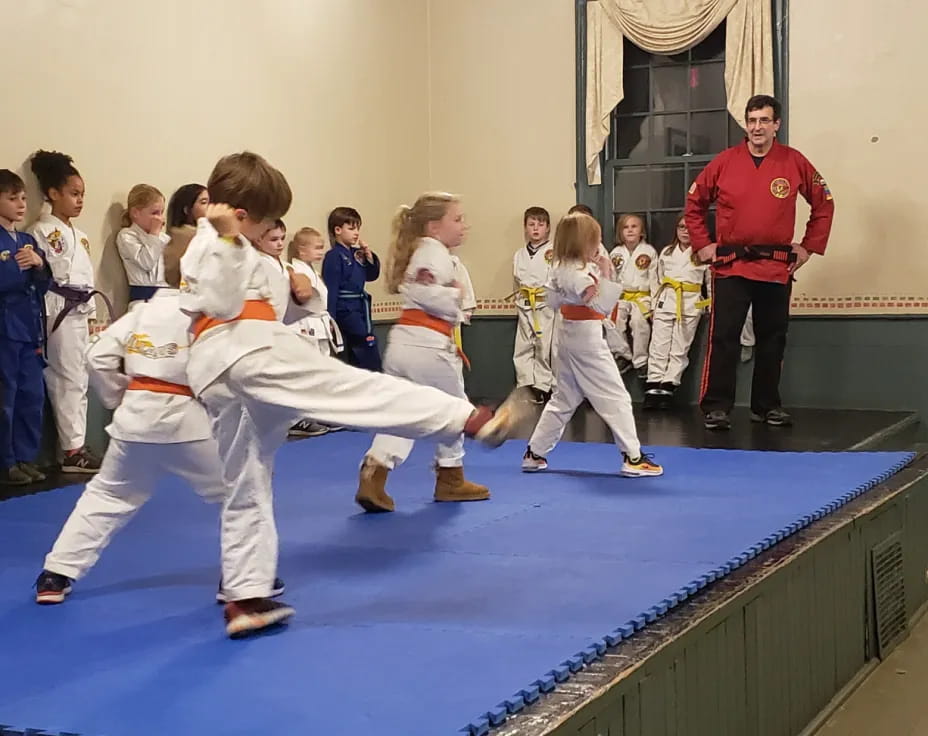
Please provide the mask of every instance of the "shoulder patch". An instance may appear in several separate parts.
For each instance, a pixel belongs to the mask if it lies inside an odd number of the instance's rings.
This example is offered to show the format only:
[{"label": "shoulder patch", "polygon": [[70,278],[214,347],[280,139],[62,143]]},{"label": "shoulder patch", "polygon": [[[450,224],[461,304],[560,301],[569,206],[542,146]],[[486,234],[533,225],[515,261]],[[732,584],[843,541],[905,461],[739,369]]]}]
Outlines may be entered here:
[{"label": "shoulder patch", "polygon": [[552,249],[547,250],[544,255],[544,260],[548,263],[552,263],[554,258],[554,257],[553,247]]},{"label": "shoulder patch", "polygon": [[695,193],[697,189],[697,185],[695,180],[694,180],[691,185],[688,191],[689,195]]},{"label": "shoulder patch", "polygon": [[90,245],[89,240],[85,237],[80,239],[81,244],[84,248],[88,255],[90,254]]},{"label": "shoulder patch", "polygon": [[0,262],[4,262],[9,260],[11,256],[11,252],[8,250],[3,250],[0,254]]},{"label": "shoulder patch", "polygon": [[641,254],[636,258],[635,263],[636,267],[640,270],[645,270],[651,266],[652,260],[652,256],[645,254]]},{"label": "shoulder patch", "polygon": [[57,255],[62,255],[64,248],[63,237],[61,231],[56,228],[46,236],[46,238],[53,253]]}]

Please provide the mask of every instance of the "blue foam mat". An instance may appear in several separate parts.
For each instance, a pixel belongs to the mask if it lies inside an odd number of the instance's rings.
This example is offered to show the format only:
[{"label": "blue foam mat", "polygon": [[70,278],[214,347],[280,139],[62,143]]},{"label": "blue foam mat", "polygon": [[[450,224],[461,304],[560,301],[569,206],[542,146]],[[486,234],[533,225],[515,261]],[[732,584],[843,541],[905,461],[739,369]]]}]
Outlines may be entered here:
[{"label": "blue foam mat", "polygon": [[431,504],[430,448],[421,444],[388,484],[400,510],[393,515],[359,515],[352,502],[359,459],[370,441],[365,435],[341,433],[285,446],[278,456],[275,479],[281,548],[280,573],[289,585],[284,599],[298,610],[292,624],[276,634],[234,643],[223,638],[220,607],[211,602],[218,581],[216,509],[200,503],[181,483],[167,479],[153,500],[118,537],[63,607],[34,606],[29,588],[53,539],[81,490],[77,487],[0,503],[0,537],[5,547],[0,579],[0,623],[5,675],[0,692],[0,721],[92,736],[219,733],[249,735],[288,723],[301,733],[426,735],[486,732],[705,586],[791,534],[881,482],[913,459],[910,453],[776,453],[656,448],[667,473],[658,479],[621,479],[614,474],[620,459],[610,445],[564,443],[550,457],[551,471],[528,476],[517,471],[523,443],[509,443],[496,452],[468,447],[467,476],[491,486],[494,498],[486,504]]}]

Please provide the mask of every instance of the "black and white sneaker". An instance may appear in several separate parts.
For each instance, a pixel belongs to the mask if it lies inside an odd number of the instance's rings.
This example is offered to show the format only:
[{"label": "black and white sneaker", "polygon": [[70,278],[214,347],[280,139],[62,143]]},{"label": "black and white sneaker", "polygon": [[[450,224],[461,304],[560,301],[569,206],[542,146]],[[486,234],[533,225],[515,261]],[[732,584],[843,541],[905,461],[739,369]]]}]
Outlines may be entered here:
[{"label": "black and white sneaker", "polygon": [[46,480],[46,476],[37,466],[32,463],[20,462],[18,466],[20,470],[30,477],[32,482],[41,482]]},{"label": "black and white sneaker", "polygon": [[731,426],[730,418],[728,412],[718,410],[708,412],[705,416],[704,425],[706,429],[713,430],[729,430]]},{"label": "black and white sneaker", "polygon": [[[273,585],[273,588],[269,597],[274,598],[281,596],[285,591],[285,584],[283,580],[279,578],[275,578]],[[217,591],[216,598],[217,603],[223,604],[228,603],[226,596],[222,588],[222,582],[221,580]]]},{"label": "black and white sneaker", "polygon": [[777,408],[770,410],[763,414],[751,411],[751,421],[757,423],[765,423],[770,426],[780,427],[792,425],[792,416],[781,408]]},{"label": "black and white sneaker", "polygon": [[44,605],[55,604],[59,604],[63,602],[65,598],[72,590],[71,584],[72,580],[65,576],[45,570],[43,570],[38,577],[35,584],[36,592],[36,603]]},{"label": "black and white sneaker", "polygon": [[61,472],[66,473],[75,473],[88,474],[97,473],[100,469],[101,459],[85,447],[72,454],[65,456],[61,464]]},{"label": "black and white sneaker", "polygon": [[523,472],[535,472],[547,469],[548,466],[546,458],[535,454],[529,447],[523,456],[521,464],[521,468]]},{"label": "black and white sneaker", "polygon": [[291,427],[289,431],[289,436],[300,437],[311,437],[320,436],[332,431],[329,427],[309,420],[301,420]]}]

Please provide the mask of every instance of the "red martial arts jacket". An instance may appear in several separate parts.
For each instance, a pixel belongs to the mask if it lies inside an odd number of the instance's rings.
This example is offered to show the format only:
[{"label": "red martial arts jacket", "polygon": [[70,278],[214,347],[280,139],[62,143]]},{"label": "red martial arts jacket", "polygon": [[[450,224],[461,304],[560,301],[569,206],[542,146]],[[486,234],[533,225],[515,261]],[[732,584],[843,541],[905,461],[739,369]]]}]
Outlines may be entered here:
[{"label": "red martial arts jacket", "polygon": [[[690,188],[686,203],[685,218],[694,252],[714,242],[720,245],[791,245],[794,236],[797,194],[801,194],[811,206],[811,214],[801,245],[813,254],[824,254],[833,219],[834,207],[832,196],[823,178],[803,155],[794,149],[774,141],[773,146],[757,166],[745,141],[722,152],[699,174]],[[740,258],[730,263],[713,266],[717,276],[739,276],[753,280],[785,283],[789,281],[788,264],[774,260],[746,260]],[[706,222],[706,216],[712,201],[716,202],[716,241],[711,238]]]}]

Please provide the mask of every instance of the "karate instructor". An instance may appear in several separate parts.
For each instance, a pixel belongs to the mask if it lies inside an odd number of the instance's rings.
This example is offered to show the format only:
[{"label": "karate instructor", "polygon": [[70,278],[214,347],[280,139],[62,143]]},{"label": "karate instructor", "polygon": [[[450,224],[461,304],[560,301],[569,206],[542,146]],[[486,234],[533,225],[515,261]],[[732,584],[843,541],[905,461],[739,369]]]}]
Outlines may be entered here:
[{"label": "karate instructor", "polygon": [[[782,408],[779,385],[788,324],[792,274],[814,254],[824,255],[833,217],[835,203],[823,178],[801,153],[775,140],[780,126],[781,104],[772,96],[758,95],[748,100],[745,113],[747,140],[720,153],[696,178],[687,197],[685,217],[693,247],[702,261],[711,262],[713,278],[709,344],[701,385],[700,402],[707,429],[729,430],[730,412],[734,404],[740,347],[739,338],[748,309],[752,304],[756,344],[751,399],[751,420],[784,427],[793,423],[789,414]],[[797,194],[812,206],[802,243],[793,243]],[[713,241],[706,221],[711,204],[716,203],[716,237]]]}]

